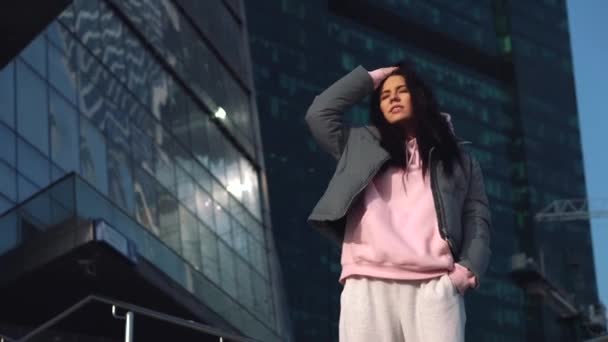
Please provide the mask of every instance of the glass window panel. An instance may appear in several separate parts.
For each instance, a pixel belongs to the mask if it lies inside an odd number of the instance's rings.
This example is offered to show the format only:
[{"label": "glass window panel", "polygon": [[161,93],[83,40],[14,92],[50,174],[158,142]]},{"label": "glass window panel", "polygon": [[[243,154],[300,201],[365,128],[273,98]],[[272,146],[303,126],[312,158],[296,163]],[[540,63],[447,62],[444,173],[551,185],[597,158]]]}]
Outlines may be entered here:
[{"label": "glass window panel", "polygon": [[17,66],[17,125],[19,133],[43,153],[48,154],[48,114],[47,87],[43,80],[38,76],[28,67],[24,64],[18,61]]},{"label": "glass window panel", "polygon": [[267,279],[269,278],[268,269],[268,263],[266,246],[261,243],[257,242],[250,247],[253,251],[253,262],[255,263],[255,267],[262,276]]},{"label": "glass window panel", "polygon": [[190,102],[190,123],[189,127],[191,131],[192,147],[192,152],[197,160],[207,168],[209,164],[209,154],[210,146],[208,138],[208,134],[209,116],[201,111],[193,102]]},{"label": "glass window panel", "polygon": [[192,164],[193,168],[192,173],[195,180],[199,185],[203,187],[203,189],[207,191],[208,192],[212,192],[212,187],[211,183],[212,181],[212,177],[208,170],[199,164],[198,163],[194,163]]},{"label": "glass window panel", "polygon": [[0,162],[0,192],[3,196],[8,198],[13,201],[17,199],[16,178],[16,173],[14,168],[8,165],[3,162]]},{"label": "glass window panel", "polygon": [[14,98],[15,94],[14,69],[14,63],[11,62],[1,69],[0,70],[0,121],[4,122],[10,127],[14,127],[15,115],[15,103]]},{"label": "glass window panel", "polygon": [[[101,90],[96,84],[100,81],[100,77],[90,78],[81,76],[79,102],[79,106],[81,113],[92,123],[103,132],[105,130],[107,110],[106,105],[106,101]],[[94,63],[90,65],[92,66],[101,67]]]},{"label": "glass window panel", "polygon": [[246,186],[244,187],[248,190],[242,194],[244,204],[255,217],[261,221],[262,220],[261,209],[261,201],[258,184],[258,175],[257,173],[249,161],[242,157],[240,160],[243,182]]},{"label": "glass window panel", "polygon": [[15,166],[16,148],[16,136],[14,132],[3,124],[0,124],[0,140],[2,143],[2,148],[0,148],[0,159],[4,160],[10,165]]},{"label": "glass window panel", "polygon": [[44,35],[38,35],[23,51],[21,55],[26,62],[35,69],[38,73],[44,77],[46,77],[46,43]]},{"label": "glass window panel", "polygon": [[236,264],[236,272],[238,288],[238,301],[248,308],[253,308],[253,292],[251,280],[251,271],[250,266],[245,263],[242,258],[235,258]]},{"label": "glass window panel", "polygon": [[58,48],[63,49],[66,37],[67,32],[64,26],[57,21],[52,21],[46,29],[45,34],[51,44],[53,44]]},{"label": "glass window panel", "polygon": [[123,39],[126,29],[120,20],[115,15],[105,2],[100,2],[100,16],[101,38],[103,45],[102,59],[103,63],[107,65],[112,73],[118,77],[119,77],[122,82],[126,82],[126,67],[124,59],[125,51]]},{"label": "glass window panel", "polygon": [[61,13],[58,17],[58,20],[70,30],[73,31],[74,29],[74,25],[75,17],[74,12],[73,3],[69,3]]},{"label": "glass window panel", "polygon": [[134,167],[134,187],[135,209],[136,220],[157,235],[160,234],[158,218],[158,199],[156,189],[149,174],[144,171],[140,168]]},{"label": "glass window panel", "polygon": [[196,205],[198,217],[209,227],[215,230],[214,209],[215,205],[214,202],[208,193],[199,186],[195,186],[195,191]]},{"label": "glass window panel", "polygon": [[218,238],[207,226],[199,222],[199,231],[200,241],[201,257],[203,273],[214,282],[218,285],[220,283],[218,255]]},{"label": "glass window panel", "polygon": [[230,203],[230,207],[229,208],[230,212],[235,219],[242,225],[243,225],[246,230],[250,230],[252,228],[246,226],[247,222],[247,216],[250,215],[247,211],[243,204],[234,197],[231,196],[229,199]]},{"label": "glass window panel", "polygon": [[229,293],[233,298],[237,298],[236,284],[235,269],[235,260],[236,256],[232,250],[224,243],[219,243],[218,246],[220,266],[220,271],[221,285],[222,289]]},{"label": "glass window panel", "polygon": [[270,315],[271,311],[270,307],[272,305],[270,296],[269,287],[268,283],[260,276],[254,272],[252,274],[253,295],[254,299],[254,311],[261,317],[268,319]]},{"label": "glass window panel", "polygon": [[139,128],[132,127],[131,132],[131,147],[134,161],[135,165],[140,167],[147,171],[149,174],[154,175],[155,173],[155,169],[154,171],[157,150],[151,138],[138,129]]},{"label": "glass window panel", "polygon": [[71,171],[79,171],[78,128],[78,115],[77,110],[60,95],[55,90],[50,89],[50,124],[51,146],[51,157],[53,161],[61,166],[64,170]]},{"label": "glass window panel", "polygon": [[76,0],[73,2],[74,8],[74,12],[76,13],[75,24],[75,32],[80,38],[96,55],[100,55],[102,51],[102,46],[100,37],[99,18],[99,4],[97,0]]},{"label": "glass window panel", "polygon": [[25,200],[38,191],[39,187],[34,184],[19,174],[17,177],[18,195],[18,201],[21,202]]},{"label": "glass window panel", "polygon": [[50,164],[48,159],[33,147],[22,139],[18,139],[18,148],[17,152],[18,166],[19,171],[40,187],[43,187],[49,184],[50,180]]},{"label": "glass window panel", "polygon": [[236,221],[232,219],[233,232],[234,248],[236,252],[244,258],[248,260],[248,234],[246,230]]},{"label": "glass window panel", "polygon": [[[15,205],[14,201],[12,201],[3,196],[0,196],[0,215],[4,213]],[[12,229],[4,225],[2,225],[2,230],[0,230],[0,240],[5,239],[11,239],[11,238],[9,234],[13,233],[11,231],[7,232],[4,231]],[[0,245],[4,245],[4,241],[0,241]],[[0,254],[3,249],[3,248],[4,247],[0,246]]]},{"label": "glass window panel", "polygon": [[66,171],[64,170],[60,167],[55,164],[51,163],[51,182],[55,182],[66,174]]},{"label": "glass window panel", "polygon": [[76,104],[76,92],[77,88],[76,79],[76,74],[70,62],[62,52],[51,44],[49,46],[49,82],[64,95],[72,104]]},{"label": "glass window panel", "polygon": [[162,116],[160,118],[164,125],[169,128],[170,132],[185,146],[191,146],[190,125],[190,118],[188,104],[189,100],[183,89],[180,86],[167,76],[166,78],[168,85],[167,91],[169,95],[165,105],[162,107],[161,111]]},{"label": "glass window panel", "polygon": [[175,163],[168,154],[163,149],[156,146],[157,150],[156,171],[156,177],[159,181],[164,186],[170,191],[176,193]]},{"label": "glass window panel", "polygon": [[108,178],[109,196],[114,202],[128,213],[133,214],[135,205],[134,204],[133,182],[131,166],[131,162],[129,157],[127,145],[110,142],[108,144]]},{"label": "glass window panel", "polygon": [[229,208],[229,195],[225,187],[215,180],[212,180],[212,195],[215,201],[225,208]]},{"label": "glass window panel", "polygon": [[195,269],[201,271],[201,253],[199,233],[199,225],[198,221],[194,215],[184,207],[180,205],[180,212],[181,234],[183,253],[184,258],[193,265]]},{"label": "glass window panel", "polygon": [[197,212],[197,204],[195,196],[195,183],[191,176],[187,173],[180,167],[177,167],[176,169],[177,191],[179,200],[188,208],[193,212]]},{"label": "glass window panel", "polygon": [[80,165],[81,175],[97,188],[103,194],[107,195],[107,176],[106,145],[105,138],[98,129],[93,126],[89,121],[81,117],[80,120]]},{"label": "glass window panel", "polygon": [[231,144],[226,144],[226,187],[229,192],[235,197],[240,200],[241,200],[244,192],[248,190],[241,177],[239,162],[239,158],[240,154],[238,152]]},{"label": "glass window panel", "polygon": [[[155,121],[147,111],[138,103],[136,99],[125,92],[124,96],[121,96],[121,100],[119,104],[119,110],[128,113],[128,121],[130,124],[130,128],[137,128],[144,134],[151,137],[157,133],[157,125]],[[162,139],[164,144],[165,139]]]},{"label": "glass window panel", "polygon": [[110,101],[106,101],[108,111],[106,112],[106,116],[107,120],[105,126],[105,133],[109,141],[123,145],[128,146],[130,135],[130,131],[128,121],[128,117],[117,105]]},{"label": "glass window panel", "polygon": [[160,187],[156,181],[152,180],[151,181],[157,189],[158,199],[158,204],[159,226],[160,230],[159,237],[164,242],[180,255],[182,254],[182,247],[180,233],[180,227],[179,204],[175,197],[171,196],[170,193]]},{"label": "glass window panel", "polygon": [[[159,80],[163,75],[160,67],[149,54],[147,49],[142,46],[138,39],[127,35],[125,39],[126,55],[125,59],[127,71],[127,80],[128,88],[133,92],[140,102],[144,104],[148,110],[153,109],[151,100],[153,92],[151,85],[154,84],[157,89],[156,91],[163,90],[163,83]],[[166,94],[166,85],[163,99],[167,101],[171,101],[171,94]]]},{"label": "glass window panel", "polygon": [[216,202],[215,207],[214,213],[216,226],[215,225],[216,232],[220,238],[222,238],[225,242],[231,246],[234,246],[232,229],[231,220],[226,210]]},{"label": "glass window panel", "polygon": [[249,259],[256,269],[264,278],[268,279],[268,266],[266,256],[266,251],[265,246],[261,243],[254,240],[250,240],[249,247]]},{"label": "glass window panel", "polygon": [[212,174],[216,177],[224,184],[226,179],[225,172],[225,155],[226,157],[225,146],[226,142],[224,137],[215,124],[210,124],[208,132],[209,132],[209,141],[212,142],[212,147],[209,154],[209,167]]}]

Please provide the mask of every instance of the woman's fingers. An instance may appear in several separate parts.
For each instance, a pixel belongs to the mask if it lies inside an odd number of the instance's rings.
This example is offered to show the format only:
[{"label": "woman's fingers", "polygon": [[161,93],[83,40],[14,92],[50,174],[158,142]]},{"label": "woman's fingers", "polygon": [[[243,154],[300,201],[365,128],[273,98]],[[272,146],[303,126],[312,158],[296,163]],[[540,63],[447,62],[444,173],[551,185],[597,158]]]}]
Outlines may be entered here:
[{"label": "woman's fingers", "polygon": [[376,69],[370,72],[369,73],[372,78],[374,84],[374,88],[377,88],[380,83],[391,73],[396,69],[398,68],[396,67],[386,67],[382,68]]}]

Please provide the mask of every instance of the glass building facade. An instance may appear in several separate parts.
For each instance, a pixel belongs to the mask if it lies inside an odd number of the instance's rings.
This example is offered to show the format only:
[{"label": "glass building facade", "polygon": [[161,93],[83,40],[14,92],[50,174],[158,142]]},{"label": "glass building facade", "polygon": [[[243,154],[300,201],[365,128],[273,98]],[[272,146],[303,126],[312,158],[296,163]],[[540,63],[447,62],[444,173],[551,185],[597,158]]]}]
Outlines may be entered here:
[{"label": "glass building facade", "polygon": [[[17,56],[0,70],[0,212],[6,212],[70,172],[75,172],[122,213],[135,220],[149,237],[179,256],[168,275],[207,304],[244,335],[267,341],[288,341],[289,332],[284,319],[279,271],[269,226],[264,171],[243,4],[239,1],[150,0],[146,1],[78,0],[73,2]],[[4,219],[0,231],[0,254],[17,247],[26,239],[19,227]],[[144,251],[149,243],[135,241]],[[163,263],[162,257],[151,262]]]},{"label": "glass building facade", "polygon": [[[464,2],[444,0],[382,0],[376,1],[318,0],[312,1],[276,0],[246,3],[258,107],[266,160],[273,225],[284,276],[289,308],[296,341],[337,341],[341,286],[338,282],[340,270],[340,251],[306,224],[306,218],[322,194],[335,166],[333,159],[321,151],[310,134],[304,120],[304,115],[313,98],[333,82],[360,64],[370,70],[408,58],[417,64],[422,75],[433,87],[442,110],[450,113],[458,135],[473,142],[470,150],[481,163],[493,215],[491,263],[480,289],[466,293],[467,341],[574,341],[578,338],[569,323],[559,319],[539,295],[530,294],[514,282],[511,273],[511,257],[519,252],[541,261],[547,277],[571,296],[580,309],[598,302],[589,221],[534,223],[533,215],[554,199],[586,198],[565,0],[485,0]],[[368,123],[366,100],[348,111],[347,117],[354,125]]]}]

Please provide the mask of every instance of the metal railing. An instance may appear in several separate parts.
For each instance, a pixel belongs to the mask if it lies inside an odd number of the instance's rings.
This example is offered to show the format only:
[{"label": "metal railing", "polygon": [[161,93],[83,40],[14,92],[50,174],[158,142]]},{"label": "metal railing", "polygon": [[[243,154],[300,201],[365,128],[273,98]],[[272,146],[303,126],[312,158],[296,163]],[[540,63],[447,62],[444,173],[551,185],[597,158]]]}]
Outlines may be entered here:
[{"label": "metal railing", "polygon": [[[125,319],[125,331],[124,342],[133,342],[133,334],[136,314],[205,334],[217,337],[219,342],[261,342],[257,340],[232,333],[227,332],[217,328],[177,317],[128,303],[96,295],[91,295],[86,297],[54,317],[18,339],[9,338],[5,336],[0,335],[0,342],[23,342],[28,341],[45,331],[69,316],[78,310],[91,303],[99,303],[106,304],[112,308],[108,313],[117,319]],[[127,311],[124,316],[117,314],[117,308]]]},{"label": "metal railing", "polygon": [[16,339],[8,337],[8,336],[1,334],[0,335],[0,342],[13,342],[17,341]]}]

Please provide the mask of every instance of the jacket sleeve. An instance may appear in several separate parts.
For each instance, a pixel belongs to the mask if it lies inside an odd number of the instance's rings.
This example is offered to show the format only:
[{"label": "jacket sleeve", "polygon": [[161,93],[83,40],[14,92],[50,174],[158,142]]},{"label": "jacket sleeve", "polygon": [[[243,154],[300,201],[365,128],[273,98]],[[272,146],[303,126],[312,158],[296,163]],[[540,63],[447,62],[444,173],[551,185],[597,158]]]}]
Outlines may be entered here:
[{"label": "jacket sleeve", "polygon": [[471,172],[468,190],[465,200],[462,217],[463,229],[463,242],[459,257],[458,263],[472,271],[478,281],[475,288],[479,287],[482,277],[488,266],[491,254],[490,245],[490,237],[491,217],[488,200],[486,195],[482,172],[478,161],[472,156],[470,156],[470,168]]},{"label": "jacket sleeve", "polygon": [[319,145],[336,159],[339,159],[346,143],[350,130],[350,126],[344,123],[343,115],[346,110],[369,94],[373,91],[373,82],[371,77],[366,69],[359,65],[359,66],[324,90],[320,95],[316,96],[307,111],[305,118],[307,124],[313,136]]}]

